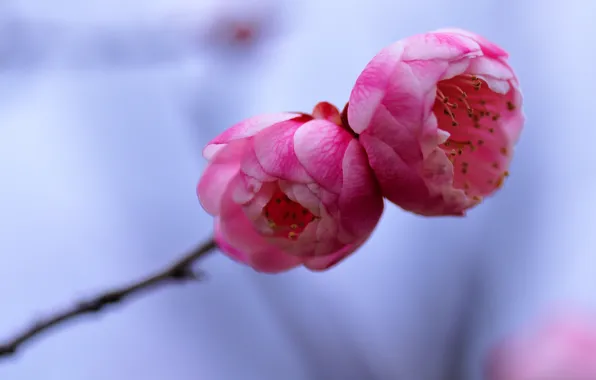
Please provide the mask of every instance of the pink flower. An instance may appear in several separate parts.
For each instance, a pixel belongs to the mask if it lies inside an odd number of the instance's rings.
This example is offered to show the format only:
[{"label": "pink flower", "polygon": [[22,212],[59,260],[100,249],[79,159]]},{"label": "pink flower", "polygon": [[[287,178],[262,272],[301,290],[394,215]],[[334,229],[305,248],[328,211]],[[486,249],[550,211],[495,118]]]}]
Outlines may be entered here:
[{"label": "pink flower", "polygon": [[312,270],[324,270],[343,259],[365,242],[375,227],[383,211],[383,199],[367,160],[364,150],[355,137],[343,127],[338,109],[328,103],[318,103],[312,114],[286,113],[258,116],[236,124],[209,143],[202,154],[210,162],[197,187],[197,194],[204,209],[215,217],[215,238],[222,251],[262,272],[280,272],[302,264]]},{"label": "pink flower", "polygon": [[596,380],[596,319],[591,320],[576,318],[562,318],[542,326],[534,331],[528,331],[523,335],[511,338],[498,345],[490,354],[487,362],[486,373],[487,380]]},{"label": "pink flower", "polygon": [[514,147],[525,120],[521,109],[522,99],[517,78],[507,62],[507,53],[496,45],[473,33],[455,29],[446,29],[406,38],[383,49],[366,67],[357,80],[349,101],[348,118],[350,126],[359,136],[385,197],[406,210],[427,216],[442,215],[460,215],[500,188],[507,175]]}]

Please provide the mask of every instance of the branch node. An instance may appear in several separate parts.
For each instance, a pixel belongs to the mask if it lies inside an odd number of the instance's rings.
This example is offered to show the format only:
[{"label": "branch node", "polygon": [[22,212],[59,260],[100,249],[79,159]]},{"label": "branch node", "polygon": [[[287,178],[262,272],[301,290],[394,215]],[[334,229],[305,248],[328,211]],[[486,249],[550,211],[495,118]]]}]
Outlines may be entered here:
[{"label": "branch node", "polygon": [[16,352],[16,348],[18,348],[14,345],[7,345],[5,346],[0,346],[0,356],[11,355],[15,354]]},{"label": "branch node", "polygon": [[107,293],[103,295],[94,302],[101,308],[103,306],[110,304],[117,303],[121,301],[124,295],[123,293],[119,292],[110,292],[112,293]]},{"label": "branch node", "polygon": [[191,268],[187,266],[180,266],[172,269],[169,275],[170,278],[176,280],[185,280],[194,279],[195,275]]}]

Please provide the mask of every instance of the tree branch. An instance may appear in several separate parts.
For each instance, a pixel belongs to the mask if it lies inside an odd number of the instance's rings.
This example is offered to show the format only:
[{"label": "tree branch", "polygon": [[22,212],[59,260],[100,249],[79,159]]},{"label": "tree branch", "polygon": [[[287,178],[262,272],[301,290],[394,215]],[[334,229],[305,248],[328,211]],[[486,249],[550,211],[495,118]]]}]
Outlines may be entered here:
[{"label": "tree branch", "polygon": [[0,357],[6,357],[15,354],[22,346],[50,329],[87,314],[97,313],[109,305],[121,303],[132,296],[162,285],[200,279],[200,275],[193,271],[192,265],[199,259],[217,247],[214,241],[210,240],[199,245],[178,260],[162,270],[141,279],[131,284],[103,292],[98,295],[40,320],[32,324],[5,342],[0,344]]}]

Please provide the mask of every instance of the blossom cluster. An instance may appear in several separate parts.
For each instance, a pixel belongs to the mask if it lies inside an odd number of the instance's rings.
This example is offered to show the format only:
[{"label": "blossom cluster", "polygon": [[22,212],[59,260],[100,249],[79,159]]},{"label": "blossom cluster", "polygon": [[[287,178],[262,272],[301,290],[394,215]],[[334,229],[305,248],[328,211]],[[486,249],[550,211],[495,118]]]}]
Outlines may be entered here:
[{"label": "blossom cluster", "polygon": [[382,215],[385,199],[405,210],[424,216],[460,216],[499,189],[507,176],[514,148],[524,123],[521,94],[518,79],[507,61],[507,52],[479,35],[459,29],[445,29],[405,38],[384,48],[369,62],[356,80],[347,103],[342,111],[327,102],[318,103],[311,113],[281,113],[256,116],[236,124],[219,135],[205,147],[203,154],[209,163],[197,186],[197,194],[204,209],[215,217],[215,239],[220,249],[233,258],[262,272],[277,273],[302,265],[312,270],[325,270],[338,263],[367,241]]}]

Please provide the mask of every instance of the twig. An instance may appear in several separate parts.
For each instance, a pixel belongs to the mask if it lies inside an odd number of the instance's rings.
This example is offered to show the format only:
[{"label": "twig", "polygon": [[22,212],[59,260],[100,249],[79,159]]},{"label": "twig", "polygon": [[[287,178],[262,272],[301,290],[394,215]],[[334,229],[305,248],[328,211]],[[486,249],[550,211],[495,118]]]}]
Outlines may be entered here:
[{"label": "twig", "polygon": [[120,303],[134,295],[139,294],[152,288],[170,283],[175,283],[193,280],[200,278],[193,270],[192,266],[199,259],[217,247],[214,241],[210,240],[201,244],[178,260],[164,269],[141,279],[129,285],[106,291],[85,301],[80,302],[73,306],[42,319],[34,323],[4,343],[0,343],[0,358],[14,355],[21,346],[54,327],[56,327],[83,315],[99,312],[109,305]]}]

